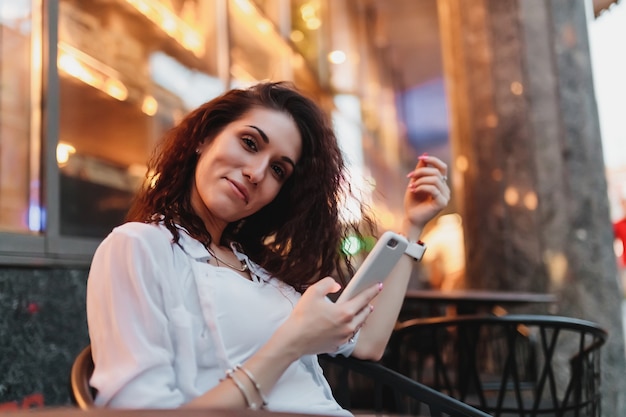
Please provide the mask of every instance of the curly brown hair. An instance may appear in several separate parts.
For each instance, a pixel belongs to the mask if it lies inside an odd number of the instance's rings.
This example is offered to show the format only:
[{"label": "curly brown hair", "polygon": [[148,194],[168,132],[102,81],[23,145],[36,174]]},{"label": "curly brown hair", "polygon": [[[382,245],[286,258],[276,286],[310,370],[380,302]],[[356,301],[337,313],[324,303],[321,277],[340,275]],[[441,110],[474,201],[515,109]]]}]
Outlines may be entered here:
[{"label": "curly brown hair", "polygon": [[360,228],[364,227],[368,234],[375,232],[375,224],[367,206],[361,201],[358,206],[361,223],[345,222],[340,219],[340,204],[347,195],[356,198],[345,175],[344,160],[329,119],[323,110],[288,82],[266,82],[244,89],[234,89],[200,106],[166,134],[149,161],[147,180],[136,197],[125,220],[152,223],[163,222],[173,235],[176,243],[179,239],[179,230],[176,225],[182,226],[195,238],[207,245],[212,241],[202,221],[192,209],[190,198],[197,158],[196,150],[201,143],[212,140],[229,124],[239,119],[253,107],[269,108],[289,114],[296,124],[302,139],[302,153],[294,171],[273,201],[251,216],[229,224],[223,233],[221,245],[236,241],[251,259],[273,275],[300,291],[325,276],[333,274],[344,283],[354,271],[349,258],[343,255],[340,249],[341,242],[351,233],[361,237]]}]

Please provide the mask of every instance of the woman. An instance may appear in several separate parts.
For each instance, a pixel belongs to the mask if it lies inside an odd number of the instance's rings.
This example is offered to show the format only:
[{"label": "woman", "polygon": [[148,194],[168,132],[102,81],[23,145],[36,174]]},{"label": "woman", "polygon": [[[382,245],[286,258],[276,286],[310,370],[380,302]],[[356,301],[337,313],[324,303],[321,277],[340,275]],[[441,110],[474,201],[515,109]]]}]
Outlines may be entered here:
[{"label": "woman", "polygon": [[[410,275],[411,259],[402,259],[384,285],[375,285],[345,303],[330,303],[326,295],[340,291],[341,285],[328,275],[341,278],[353,271],[337,250],[342,239],[355,228],[340,221],[340,204],[345,185],[343,160],[329,121],[317,106],[286,83],[263,83],[244,90],[233,90],[201,106],[170,131],[149,164],[150,177],[136,199],[125,224],[113,230],[96,251],[89,276],[87,298],[88,320],[95,370],[90,383],[97,389],[96,405],[125,408],[171,408],[175,407],[256,408],[262,406],[275,411],[350,415],[335,403],[315,355],[326,352],[379,360],[398,314]],[[405,200],[405,235],[416,241],[424,225],[449,202],[449,189],[445,183],[446,165],[435,157],[423,156],[411,174]]]}]

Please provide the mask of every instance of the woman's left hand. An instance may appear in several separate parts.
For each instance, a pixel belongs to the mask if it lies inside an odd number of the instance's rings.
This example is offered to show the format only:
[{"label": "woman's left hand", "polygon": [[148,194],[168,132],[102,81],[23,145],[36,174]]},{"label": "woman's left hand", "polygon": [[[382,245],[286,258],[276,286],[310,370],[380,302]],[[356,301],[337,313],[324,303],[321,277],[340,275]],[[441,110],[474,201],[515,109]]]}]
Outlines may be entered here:
[{"label": "woman's left hand", "polygon": [[405,193],[404,204],[406,219],[412,226],[421,229],[447,205],[450,199],[450,190],[447,183],[447,165],[437,157],[431,156],[424,154],[419,159],[414,170],[406,176],[410,179]]}]

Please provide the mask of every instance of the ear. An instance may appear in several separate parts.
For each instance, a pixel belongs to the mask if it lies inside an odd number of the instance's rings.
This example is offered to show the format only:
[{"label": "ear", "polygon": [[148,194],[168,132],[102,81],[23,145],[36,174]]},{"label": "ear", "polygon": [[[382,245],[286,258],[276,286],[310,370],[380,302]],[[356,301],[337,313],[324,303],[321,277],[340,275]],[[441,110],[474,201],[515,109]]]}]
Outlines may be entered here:
[{"label": "ear", "polygon": [[208,143],[205,138],[202,141],[198,143],[196,148],[195,150],[195,154],[197,155],[201,155]]}]

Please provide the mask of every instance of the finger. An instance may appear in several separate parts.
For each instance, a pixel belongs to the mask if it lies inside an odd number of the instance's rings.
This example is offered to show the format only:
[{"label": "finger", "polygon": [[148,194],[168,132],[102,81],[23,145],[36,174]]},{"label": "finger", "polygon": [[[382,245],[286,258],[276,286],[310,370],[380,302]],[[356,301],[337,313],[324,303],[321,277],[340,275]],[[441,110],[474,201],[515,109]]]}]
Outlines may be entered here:
[{"label": "finger", "polygon": [[418,157],[418,161],[415,166],[413,170],[406,175],[407,178],[410,178],[416,175],[417,175],[417,171],[421,168],[427,167],[428,166],[427,157],[428,159],[427,153],[425,153]]},{"label": "finger", "polygon": [[411,180],[409,185],[414,185],[421,181],[424,182],[428,182],[432,184],[446,184],[447,177],[436,168],[433,167],[421,168],[410,175]]},{"label": "finger", "polygon": [[418,161],[416,165],[416,169],[422,167],[428,166],[428,161],[429,157],[427,153],[424,153],[418,157]]},{"label": "finger", "polygon": [[361,310],[354,318],[353,322],[356,324],[354,330],[348,339],[348,343],[354,343],[356,339],[355,338],[359,331],[365,324],[367,319],[374,309],[374,306],[371,304],[369,304]]},{"label": "finger", "polygon": [[434,196],[439,194],[445,198],[450,198],[450,193],[451,193],[450,189],[447,185],[440,180],[436,180],[435,182],[425,182],[415,186],[409,190],[417,193],[421,192],[425,192],[430,194]]},{"label": "finger", "polygon": [[445,183],[439,175],[435,177],[424,177],[417,179],[407,186],[408,190],[415,193],[424,192],[428,193],[432,195],[438,195],[440,194],[447,198],[450,196],[450,190],[446,182]]},{"label": "finger", "polygon": [[447,164],[440,159],[434,156],[432,156],[426,155],[428,156],[424,156],[420,157],[420,162],[422,162],[426,163],[426,165],[437,168],[439,172],[440,172],[445,175],[446,174],[448,169]]},{"label": "finger", "polygon": [[[449,178],[447,177],[448,169],[447,164],[438,158],[431,156],[423,155],[419,157],[419,161],[414,170],[407,174],[407,178],[413,178],[419,176],[420,174],[427,175],[427,174],[438,175],[445,182]],[[432,168],[428,171],[424,170],[425,167]]]},{"label": "finger", "polygon": [[373,312],[374,308],[373,304],[368,304],[355,316],[354,321],[357,325],[354,333],[358,332],[365,323],[370,314]]},{"label": "finger", "polygon": [[446,205],[450,198],[450,191],[447,186],[443,185],[422,184],[422,185],[409,189],[409,192],[416,196],[428,196],[439,206]]},{"label": "finger", "polygon": [[319,281],[309,287],[305,292],[313,291],[317,294],[325,296],[330,293],[336,293],[341,289],[341,285],[331,277],[325,277]]},{"label": "finger", "polygon": [[370,304],[375,297],[382,291],[383,286],[382,281],[378,283],[373,285],[363,291],[359,294],[348,301],[349,305],[348,307],[356,314],[357,314]]}]

